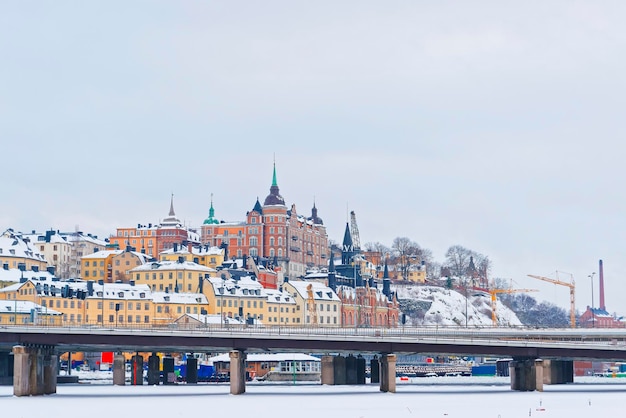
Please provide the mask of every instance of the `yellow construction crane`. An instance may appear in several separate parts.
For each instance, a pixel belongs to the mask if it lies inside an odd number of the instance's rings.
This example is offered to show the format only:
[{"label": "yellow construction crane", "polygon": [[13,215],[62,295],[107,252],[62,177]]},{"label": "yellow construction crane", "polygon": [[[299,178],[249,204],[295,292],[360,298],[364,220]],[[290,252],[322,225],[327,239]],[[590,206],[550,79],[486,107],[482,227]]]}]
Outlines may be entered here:
[{"label": "yellow construction crane", "polygon": [[307,301],[308,305],[308,309],[310,317],[310,320],[312,324],[317,325],[317,315],[314,297],[313,292],[312,284],[308,284],[307,289],[308,300]]},{"label": "yellow construction crane", "polygon": [[[532,275],[528,274],[528,276],[534,278],[548,282],[558,285],[567,286],[570,290],[570,317],[571,327],[576,328],[575,307],[575,282],[573,277],[570,273],[571,279],[570,283],[565,282],[557,279],[553,279],[546,277],[536,275]],[[557,278],[558,276],[558,270],[557,272]]]},{"label": "yellow construction crane", "polygon": [[491,296],[492,318],[493,326],[497,326],[496,303],[496,294],[501,293],[509,294],[514,293],[522,293],[538,291],[537,289],[493,289],[489,291]]}]

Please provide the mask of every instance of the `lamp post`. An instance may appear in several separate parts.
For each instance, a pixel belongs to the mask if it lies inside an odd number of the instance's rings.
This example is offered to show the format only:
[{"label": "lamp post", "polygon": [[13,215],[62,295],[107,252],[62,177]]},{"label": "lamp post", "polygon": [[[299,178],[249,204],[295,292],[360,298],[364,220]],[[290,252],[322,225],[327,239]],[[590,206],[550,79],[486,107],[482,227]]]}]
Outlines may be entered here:
[{"label": "lamp post", "polygon": [[591,303],[592,323],[592,327],[595,327],[595,322],[594,303],[593,282],[593,278],[595,274],[595,272],[592,273],[592,274],[588,276],[590,278],[591,286]]},{"label": "lamp post", "polygon": [[354,278],[354,318],[355,334],[359,333],[358,332],[358,328],[357,307],[357,277],[356,260],[356,256],[353,256]]}]

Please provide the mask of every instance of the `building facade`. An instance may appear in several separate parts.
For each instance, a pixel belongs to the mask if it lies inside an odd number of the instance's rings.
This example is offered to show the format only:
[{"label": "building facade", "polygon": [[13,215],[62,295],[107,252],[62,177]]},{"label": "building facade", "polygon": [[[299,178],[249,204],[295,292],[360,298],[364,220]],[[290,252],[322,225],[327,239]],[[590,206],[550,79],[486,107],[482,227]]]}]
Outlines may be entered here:
[{"label": "building facade", "polygon": [[131,246],[135,251],[144,253],[152,258],[158,259],[160,253],[166,250],[174,248],[174,244],[179,244],[183,242],[188,242],[198,246],[200,237],[194,229],[184,226],[175,214],[172,195],[169,213],[160,223],[155,224],[149,223],[146,225],[138,224],[137,227],[131,227],[117,228],[116,234],[109,237],[110,245],[118,249],[124,249]]},{"label": "building facade", "polygon": [[262,206],[258,198],[251,211],[247,212],[245,222],[237,223],[228,223],[216,222],[212,202],[209,217],[204,222],[201,228],[201,242],[213,246],[227,246],[228,257],[242,258],[248,255],[258,259],[265,259],[274,263],[273,269],[282,271],[284,277],[292,278],[305,276],[307,270],[315,267],[322,268],[327,266],[328,246],[328,236],[322,220],[319,216],[314,203],[310,217],[299,215],[294,204],[287,208],[284,198],[280,194],[276,174],[276,168],[274,165],[273,178],[269,194],[265,199]]}]

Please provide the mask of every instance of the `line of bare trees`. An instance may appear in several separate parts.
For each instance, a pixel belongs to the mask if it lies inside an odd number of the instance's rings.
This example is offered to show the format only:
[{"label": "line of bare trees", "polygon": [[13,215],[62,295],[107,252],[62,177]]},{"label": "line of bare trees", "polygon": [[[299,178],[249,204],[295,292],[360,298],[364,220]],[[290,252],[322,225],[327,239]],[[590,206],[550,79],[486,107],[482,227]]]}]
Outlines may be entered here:
[{"label": "line of bare trees", "polygon": [[395,265],[397,270],[401,273],[402,277],[407,277],[412,266],[423,265],[426,269],[428,279],[435,281],[445,278],[450,287],[453,280],[457,280],[467,285],[487,287],[491,268],[491,261],[487,256],[459,245],[450,246],[445,254],[445,260],[441,262],[435,261],[431,250],[421,246],[416,242],[406,237],[398,237],[393,240],[391,248],[379,242],[369,242],[364,245],[364,251],[376,252],[381,255],[381,265],[386,261],[390,264]]}]

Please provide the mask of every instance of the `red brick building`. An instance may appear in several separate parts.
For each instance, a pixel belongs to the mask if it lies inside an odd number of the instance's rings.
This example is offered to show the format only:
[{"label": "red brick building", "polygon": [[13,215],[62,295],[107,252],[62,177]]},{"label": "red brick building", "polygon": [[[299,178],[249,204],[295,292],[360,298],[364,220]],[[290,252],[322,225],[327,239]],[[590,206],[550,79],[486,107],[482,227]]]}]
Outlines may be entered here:
[{"label": "red brick building", "polygon": [[227,244],[228,258],[239,258],[249,255],[256,259],[268,262],[283,272],[284,276],[293,278],[304,276],[307,269],[327,266],[328,238],[322,219],[318,217],[317,208],[313,205],[311,216],[307,217],[297,213],[296,206],[292,204],[289,210],[280,194],[276,178],[276,168],[274,165],[273,179],[269,194],[262,205],[258,199],[252,209],[246,215],[246,221],[239,223],[223,223],[215,220],[212,203],[208,217],[201,227],[201,243],[216,246]]}]

